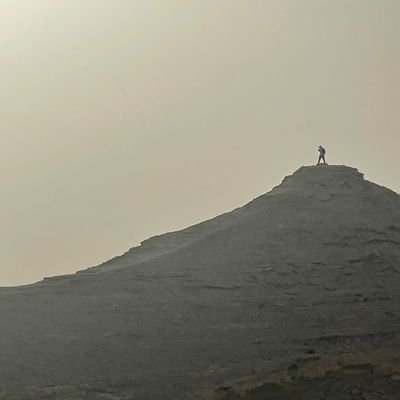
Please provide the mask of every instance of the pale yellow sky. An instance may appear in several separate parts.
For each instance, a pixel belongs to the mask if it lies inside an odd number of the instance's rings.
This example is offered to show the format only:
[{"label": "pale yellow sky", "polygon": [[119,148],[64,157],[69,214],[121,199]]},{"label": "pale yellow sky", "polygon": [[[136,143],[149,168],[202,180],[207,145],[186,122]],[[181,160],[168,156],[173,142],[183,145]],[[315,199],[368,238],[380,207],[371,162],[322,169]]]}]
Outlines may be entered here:
[{"label": "pale yellow sky", "polygon": [[328,163],[356,166],[371,180],[400,192],[398,175],[400,66],[400,1],[394,0],[0,0],[0,123],[1,154],[0,161],[0,285],[29,283],[47,276],[73,272],[97,264],[123,252],[150,236],[182,228],[232,209],[269,190],[297,168],[316,162],[318,144],[326,146]]}]

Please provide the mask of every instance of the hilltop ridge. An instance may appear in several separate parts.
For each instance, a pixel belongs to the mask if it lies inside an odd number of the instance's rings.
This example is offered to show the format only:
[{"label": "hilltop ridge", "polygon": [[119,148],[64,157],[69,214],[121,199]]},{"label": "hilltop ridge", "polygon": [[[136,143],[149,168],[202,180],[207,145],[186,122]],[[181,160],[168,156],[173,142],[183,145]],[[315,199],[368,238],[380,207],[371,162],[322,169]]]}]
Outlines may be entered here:
[{"label": "hilltop ridge", "polygon": [[[258,212],[264,212],[269,207],[276,207],[276,200],[286,203],[285,213],[292,211],[300,211],[302,206],[306,206],[305,212],[308,212],[307,203],[313,200],[320,202],[329,202],[321,208],[329,207],[331,213],[337,213],[332,209],[338,207],[335,201],[338,196],[357,203],[351,206],[361,211],[360,219],[364,218],[362,213],[368,213],[368,222],[374,213],[373,206],[370,211],[365,210],[366,202],[379,202],[384,192],[387,196],[386,201],[394,202],[389,206],[396,206],[399,202],[399,196],[394,192],[363,179],[364,175],[355,168],[339,165],[320,166],[304,166],[295,171],[292,175],[285,177],[281,183],[265,194],[234,210],[182,230],[159,235],[143,241],[140,246],[132,248],[126,253],[110,260],[99,266],[80,272],[104,272],[127,267],[134,263],[165,255],[214,233],[251,216]],[[328,228],[328,221],[322,219],[319,224]],[[330,223],[336,224],[341,220],[339,215],[339,219]],[[290,218],[290,215],[281,215],[282,218]],[[359,224],[364,225],[363,221],[359,220]],[[374,224],[381,224],[378,220]],[[351,207],[347,203],[346,208]]]}]

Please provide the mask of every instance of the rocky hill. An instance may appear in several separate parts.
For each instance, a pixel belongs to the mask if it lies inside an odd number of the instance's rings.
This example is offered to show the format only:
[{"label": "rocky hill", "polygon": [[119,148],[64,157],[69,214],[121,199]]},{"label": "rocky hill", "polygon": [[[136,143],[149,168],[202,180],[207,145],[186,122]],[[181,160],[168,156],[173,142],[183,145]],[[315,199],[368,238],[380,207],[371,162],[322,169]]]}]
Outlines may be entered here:
[{"label": "rocky hill", "polygon": [[343,166],[301,167],[270,192],[233,211],[186,229],[152,238],[123,255],[96,267],[71,275],[46,279],[38,284],[0,290],[0,399],[104,399],[156,400],[161,399],[344,399],[400,399],[400,196],[390,190],[369,182],[355,169]]}]

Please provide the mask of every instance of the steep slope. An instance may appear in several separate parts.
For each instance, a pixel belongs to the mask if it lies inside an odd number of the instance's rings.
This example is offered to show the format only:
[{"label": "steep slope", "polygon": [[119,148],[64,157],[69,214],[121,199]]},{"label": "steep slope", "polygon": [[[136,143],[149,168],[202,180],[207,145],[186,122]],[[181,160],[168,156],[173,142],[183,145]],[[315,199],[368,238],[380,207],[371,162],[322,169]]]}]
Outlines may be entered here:
[{"label": "steep slope", "polygon": [[[3,398],[94,399],[133,399],[235,398],[240,395],[263,399],[290,399],[295,389],[298,397],[314,395],[343,381],[339,374],[346,370],[357,371],[358,386],[363,385],[372,393],[380,390],[367,385],[371,376],[383,375],[385,387],[399,390],[400,356],[396,351],[400,346],[399,292],[400,276],[400,195],[365,180],[357,170],[342,166],[301,167],[272,191],[229,213],[181,231],[159,236],[100,266],[73,275],[48,279],[35,285],[0,290],[0,313],[3,323],[0,329],[0,372]],[[300,375],[307,378],[307,388],[298,384]],[[356,385],[351,377],[349,385]]]}]

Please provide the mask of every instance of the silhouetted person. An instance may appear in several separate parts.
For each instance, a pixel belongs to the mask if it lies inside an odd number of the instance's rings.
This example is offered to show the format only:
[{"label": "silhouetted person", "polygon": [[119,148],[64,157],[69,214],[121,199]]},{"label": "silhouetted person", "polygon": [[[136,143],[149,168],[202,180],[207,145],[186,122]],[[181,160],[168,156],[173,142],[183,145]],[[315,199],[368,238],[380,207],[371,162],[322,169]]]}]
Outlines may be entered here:
[{"label": "silhouetted person", "polygon": [[325,153],[326,153],[325,149],[321,146],[319,146],[318,150],[320,154],[319,155],[318,161],[317,165],[319,165],[322,159],[324,165],[325,163],[326,165],[325,157]]}]

